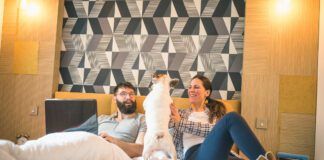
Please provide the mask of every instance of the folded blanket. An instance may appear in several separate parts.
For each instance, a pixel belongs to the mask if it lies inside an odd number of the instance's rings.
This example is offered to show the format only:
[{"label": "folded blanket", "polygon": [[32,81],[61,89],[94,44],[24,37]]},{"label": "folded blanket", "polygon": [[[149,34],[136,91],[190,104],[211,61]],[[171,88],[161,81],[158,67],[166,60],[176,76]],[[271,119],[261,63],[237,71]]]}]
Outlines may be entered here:
[{"label": "folded blanket", "polygon": [[23,145],[19,146],[9,141],[0,140],[0,159],[3,160],[64,160],[78,159],[79,160],[131,160],[124,151],[117,146],[104,140],[104,139],[96,135],[90,133],[84,132],[62,132],[60,133],[55,133],[49,134],[36,140],[32,140],[27,142]]}]

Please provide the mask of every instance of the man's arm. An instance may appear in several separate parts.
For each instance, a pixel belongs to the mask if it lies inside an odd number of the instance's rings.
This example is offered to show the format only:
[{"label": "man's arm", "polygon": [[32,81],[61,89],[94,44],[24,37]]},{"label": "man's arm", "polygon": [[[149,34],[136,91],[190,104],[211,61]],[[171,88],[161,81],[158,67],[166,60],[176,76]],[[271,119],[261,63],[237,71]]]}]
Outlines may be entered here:
[{"label": "man's arm", "polygon": [[102,137],[106,140],[116,145],[122,149],[128,156],[132,158],[134,157],[138,157],[142,156],[143,149],[144,135],[146,133],[142,132],[139,132],[138,136],[135,143],[130,143],[119,140],[108,135],[108,134],[104,132],[99,135]]}]

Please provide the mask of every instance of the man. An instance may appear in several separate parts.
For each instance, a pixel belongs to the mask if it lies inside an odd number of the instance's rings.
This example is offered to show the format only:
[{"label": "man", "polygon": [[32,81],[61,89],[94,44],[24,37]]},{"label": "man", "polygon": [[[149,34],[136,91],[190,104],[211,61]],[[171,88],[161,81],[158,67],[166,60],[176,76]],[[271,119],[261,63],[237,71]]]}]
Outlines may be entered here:
[{"label": "man", "polygon": [[142,155],[143,148],[144,136],[146,129],[144,115],[136,112],[135,89],[133,85],[128,82],[118,84],[114,90],[114,95],[113,99],[117,105],[117,113],[110,116],[104,115],[98,117],[98,124],[99,122],[98,131],[99,135],[108,141],[120,147],[128,156],[132,158],[134,157],[138,157]]}]

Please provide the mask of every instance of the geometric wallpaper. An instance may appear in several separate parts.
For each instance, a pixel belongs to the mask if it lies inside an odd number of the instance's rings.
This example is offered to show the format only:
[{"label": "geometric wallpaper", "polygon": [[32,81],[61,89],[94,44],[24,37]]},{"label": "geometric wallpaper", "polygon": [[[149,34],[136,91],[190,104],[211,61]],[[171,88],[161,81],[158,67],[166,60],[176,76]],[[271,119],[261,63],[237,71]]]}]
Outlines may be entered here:
[{"label": "geometric wallpaper", "polygon": [[179,85],[170,91],[172,96],[187,97],[187,90],[191,77],[197,74],[201,74],[207,77],[212,81],[213,89],[212,97],[226,99],[240,99],[241,87],[241,73],[242,69],[245,4],[245,0],[105,0],[65,0],[60,68],[60,82],[58,87],[59,91],[98,93],[111,93],[118,82],[129,81],[137,88],[137,95],[147,95],[150,90],[152,74],[156,71],[169,74],[173,78],[181,79]]}]

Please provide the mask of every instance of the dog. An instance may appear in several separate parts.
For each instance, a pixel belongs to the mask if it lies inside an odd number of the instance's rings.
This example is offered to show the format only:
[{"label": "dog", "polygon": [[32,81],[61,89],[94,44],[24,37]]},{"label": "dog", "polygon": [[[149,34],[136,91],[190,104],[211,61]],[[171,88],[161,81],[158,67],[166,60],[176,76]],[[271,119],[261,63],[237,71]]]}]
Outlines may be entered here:
[{"label": "dog", "polygon": [[146,133],[144,137],[144,141],[143,158],[146,160],[150,160],[157,159],[162,160],[169,159],[176,160],[177,158],[176,150],[173,142],[171,134],[169,132],[168,126],[170,118],[171,113],[170,106],[173,101],[170,96],[169,90],[171,86],[175,86],[179,80],[175,79],[171,79],[168,75],[164,74],[154,74],[152,80],[153,84],[151,92],[147,95],[143,103],[144,108],[145,112],[145,116],[147,127]]}]

